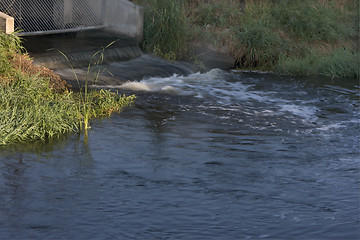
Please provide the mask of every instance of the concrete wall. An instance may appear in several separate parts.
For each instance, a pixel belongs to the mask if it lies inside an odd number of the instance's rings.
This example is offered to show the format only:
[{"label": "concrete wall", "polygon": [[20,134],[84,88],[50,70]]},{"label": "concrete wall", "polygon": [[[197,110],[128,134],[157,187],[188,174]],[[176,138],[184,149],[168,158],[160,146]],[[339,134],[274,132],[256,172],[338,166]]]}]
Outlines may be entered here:
[{"label": "concrete wall", "polygon": [[86,0],[88,5],[99,19],[102,21],[105,26],[106,30],[125,35],[131,37],[136,37],[140,42],[143,38],[143,8],[127,0]]},{"label": "concrete wall", "polygon": [[5,14],[1,12],[0,13],[0,32],[4,32],[8,34],[15,32],[14,31],[14,18]]},{"label": "concrete wall", "polygon": [[104,9],[105,1],[107,0],[85,0],[85,1],[97,18],[103,22],[104,22],[103,19],[104,13],[105,7]]},{"label": "concrete wall", "polygon": [[[127,0],[84,0],[88,5],[91,10],[104,25],[105,29],[112,32],[136,38],[139,42],[143,40],[143,8]],[[72,10],[73,0],[55,1],[55,4],[64,4],[60,7],[54,5],[54,9],[63,9],[64,13],[57,13],[52,15],[38,9],[37,8],[41,7],[41,0],[37,0],[36,4],[32,4],[28,6],[28,16],[27,17],[39,19],[44,22],[52,22],[59,28],[63,28],[68,23],[73,21],[74,14]],[[10,33],[14,31],[14,19],[6,14],[0,13],[0,31]],[[55,19],[57,17],[62,19]],[[48,19],[53,17],[54,19]]]}]

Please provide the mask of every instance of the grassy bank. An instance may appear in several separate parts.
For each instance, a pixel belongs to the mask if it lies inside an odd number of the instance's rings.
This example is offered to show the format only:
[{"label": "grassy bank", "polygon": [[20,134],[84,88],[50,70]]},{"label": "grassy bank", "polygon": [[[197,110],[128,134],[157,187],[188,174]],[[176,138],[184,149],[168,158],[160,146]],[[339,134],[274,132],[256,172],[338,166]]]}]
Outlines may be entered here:
[{"label": "grassy bank", "polygon": [[101,117],[110,115],[113,111],[118,111],[132,103],[134,96],[121,96],[112,92],[103,90],[97,91],[90,90],[86,93],[82,91],[76,93],[71,91],[68,85],[49,69],[34,66],[29,57],[21,53],[21,44],[20,39],[12,35],[0,34],[0,146],[22,141],[43,140],[69,132],[76,132],[89,127],[89,119],[96,117]]},{"label": "grassy bank", "polygon": [[189,57],[191,53],[191,46],[195,43],[208,43],[220,48],[225,46],[233,57],[235,66],[241,69],[256,69],[277,71],[281,73],[297,75],[320,74],[332,77],[359,77],[359,0],[334,0],[330,1],[320,0],[274,0],[270,1],[250,0],[171,0],[167,1],[159,0],[135,0],[145,7],[145,38],[144,45],[146,50],[171,59]]}]

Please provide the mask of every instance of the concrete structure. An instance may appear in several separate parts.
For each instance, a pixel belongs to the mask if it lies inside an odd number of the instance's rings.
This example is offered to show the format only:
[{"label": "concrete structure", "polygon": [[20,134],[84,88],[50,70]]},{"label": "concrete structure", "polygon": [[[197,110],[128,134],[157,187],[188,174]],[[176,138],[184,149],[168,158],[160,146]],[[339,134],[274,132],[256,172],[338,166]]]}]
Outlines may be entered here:
[{"label": "concrete structure", "polygon": [[84,0],[88,5],[93,12],[102,22],[106,30],[110,31],[131,37],[137,38],[138,40],[142,40],[143,36],[143,20],[144,22],[143,13],[143,8],[127,0]]},{"label": "concrete structure", "polygon": [[0,32],[4,32],[8,34],[15,32],[14,31],[14,18],[5,14],[1,12],[0,13]]},{"label": "concrete structure", "polygon": [[[46,3],[41,0],[32,0],[31,2],[19,0],[16,5],[12,5],[6,0],[0,1],[0,7],[10,10],[8,14],[14,17],[12,18],[5,14],[0,14],[0,31],[9,33],[14,31],[14,18],[15,18],[15,27],[25,30],[20,35],[36,35],[57,33],[62,32],[79,31],[88,29],[101,28],[119,34],[135,38],[141,41],[143,37],[143,8],[127,0],[56,0]],[[9,5],[13,6],[8,9]]]},{"label": "concrete structure", "polygon": [[143,8],[130,2],[126,0],[104,0],[105,4],[104,5],[104,17],[103,19],[105,27],[110,31],[111,31],[123,34],[127,36],[135,37],[139,40],[143,40]]}]

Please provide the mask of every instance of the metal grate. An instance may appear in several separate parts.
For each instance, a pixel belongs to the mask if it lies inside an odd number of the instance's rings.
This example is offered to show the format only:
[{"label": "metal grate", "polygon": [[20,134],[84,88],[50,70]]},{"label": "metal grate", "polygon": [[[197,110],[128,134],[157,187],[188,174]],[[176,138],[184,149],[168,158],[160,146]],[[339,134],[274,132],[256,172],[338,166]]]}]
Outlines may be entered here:
[{"label": "metal grate", "polygon": [[97,28],[102,27],[102,23],[99,19],[89,7],[84,0],[0,0],[0,11],[14,17],[15,21],[15,29],[19,31],[18,35],[25,35],[48,34],[62,32],[78,31],[80,30]]}]

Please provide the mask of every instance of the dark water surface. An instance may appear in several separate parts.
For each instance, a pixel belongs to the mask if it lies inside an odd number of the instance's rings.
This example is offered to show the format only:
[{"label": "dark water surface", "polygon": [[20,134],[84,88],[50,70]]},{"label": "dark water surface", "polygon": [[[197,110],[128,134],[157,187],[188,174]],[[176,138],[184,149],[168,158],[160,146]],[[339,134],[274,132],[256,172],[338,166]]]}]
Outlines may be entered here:
[{"label": "dark water surface", "polygon": [[359,124],[359,84],[351,81],[334,82],[330,80],[310,79],[295,80],[270,74],[227,72],[216,69],[203,74],[198,73],[184,77],[175,75],[167,78],[149,78],[112,87],[129,91],[139,89],[137,102],[132,108],[108,119],[93,121],[86,143],[83,135],[71,135],[47,144],[36,143],[0,150],[0,238],[7,239],[359,239]]}]

